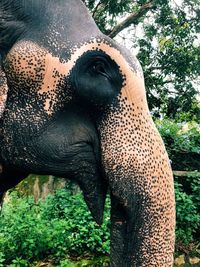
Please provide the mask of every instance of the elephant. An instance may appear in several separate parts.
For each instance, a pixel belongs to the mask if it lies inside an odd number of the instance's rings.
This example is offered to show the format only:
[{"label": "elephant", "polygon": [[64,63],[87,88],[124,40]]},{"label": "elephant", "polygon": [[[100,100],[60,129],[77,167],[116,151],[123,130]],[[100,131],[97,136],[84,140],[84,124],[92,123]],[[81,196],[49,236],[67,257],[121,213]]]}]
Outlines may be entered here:
[{"label": "elephant", "polygon": [[162,140],[153,122],[147,103],[143,73],[140,63],[130,51],[101,32],[81,0],[17,0],[2,0],[0,7],[0,49],[1,59],[0,82],[0,191],[1,197],[9,189],[16,185],[30,174],[51,175],[73,180],[80,186],[89,209],[98,224],[102,224],[105,198],[108,191],[111,198],[111,259],[110,266],[125,267],[168,267],[173,265],[175,210],[173,177],[168,156]]}]

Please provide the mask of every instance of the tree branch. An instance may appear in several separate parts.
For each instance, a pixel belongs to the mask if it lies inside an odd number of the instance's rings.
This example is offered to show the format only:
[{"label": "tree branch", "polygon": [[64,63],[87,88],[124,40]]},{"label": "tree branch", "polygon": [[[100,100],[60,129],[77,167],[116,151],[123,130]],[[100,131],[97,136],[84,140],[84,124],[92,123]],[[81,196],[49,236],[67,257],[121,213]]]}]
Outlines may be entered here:
[{"label": "tree branch", "polygon": [[165,85],[163,84],[173,83],[174,80],[171,79],[169,80],[162,81],[164,82],[161,84]]},{"label": "tree branch", "polygon": [[176,176],[182,177],[186,176],[195,177],[200,177],[200,172],[196,171],[173,171],[173,174]]},{"label": "tree branch", "polygon": [[100,0],[94,9],[92,16],[95,20],[96,13],[99,8],[99,7],[102,3],[101,4],[101,0]]},{"label": "tree branch", "polygon": [[140,18],[145,15],[148,11],[155,8],[156,7],[153,0],[141,6],[138,12],[134,13],[133,13],[129,16],[123,21],[117,25],[112,29],[108,35],[109,37],[113,38],[120,32],[131,25],[132,24],[137,24]]},{"label": "tree branch", "polygon": [[108,6],[108,2],[106,5],[106,3],[102,3],[101,0],[100,0],[96,6],[94,10],[92,15],[94,19],[95,20],[99,11],[103,12],[102,11],[104,10],[106,10],[104,9]]}]

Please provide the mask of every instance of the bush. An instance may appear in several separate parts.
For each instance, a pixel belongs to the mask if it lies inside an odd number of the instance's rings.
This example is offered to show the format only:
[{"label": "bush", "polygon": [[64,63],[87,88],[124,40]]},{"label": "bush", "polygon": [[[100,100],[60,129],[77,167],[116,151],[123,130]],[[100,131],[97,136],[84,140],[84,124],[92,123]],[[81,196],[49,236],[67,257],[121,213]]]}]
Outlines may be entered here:
[{"label": "bush", "polygon": [[[27,266],[35,261],[46,259],[54,259],[55,264],[59,266],[65,266],[66,256],[77,257],[81,255],[107,255],[109,252],[109,230],[110,226],[109,211],[110,203],[107,199],[104,220],[104,224],[100,227],[94,222],[86,206],[81,193],[74,195],[70,190],[60,189],[53,195],[49,195],[45,200],[41,200],[36,204],[31,197],[22,198],[18,198],[16,193],[11,193],[9,202],[4,205],[0,220],[0,266],[19,267]],[[200,182],[199,177],[192,177],[184,178],[184,182],[188,182],[189,186],[180,181],[180,177],[176,177],[175,182],[177,218],[177,224],[176,233],[177,241],[186,244],[197,241],[199,237],[198,229],[200,229],[200,217],[199,213],[200,207]]]},{"label": "bush", "polygon": [[0,266],[12,264],[11,266],[27,266],[27,262],[32,262],[47,258],[55,258],[58,262],[70,254],[77,256],[84,253],[91,254],[107,254],[109,251],[109,210],[108,212],[109,203],[107,200],[104,223],[101,227],[96,224],[92,218],[85,204],[81,193],[73,195],[68,191],[63,189],[57,191],[54,196],[50,195],[44,201],[40,200],[36,205],[32,197],[24,198],[18,198],[15,192],[10,195],[10,201],[4,205],[0,220]]},{"label": "bush", "polygon": [[186,192],[186,190],[184,190],[183,184],[181,184],[178,178],[175,178],[175,182],[176,204],[176,239],[177,241],[186,245],[192,242],[199,240],[200,234],[199,230],[200,228],[200,193],[199,195],[200,189],[200,182],[199,177],[193,178],[188,178],[187,178],[183,177],[188,180],[190,179],[190,188],[191,192]]},{"label": "bush", "polygon": [[104,224],[100,227],[96,224],[92,218],[90,213],[86,205],[81,193],[74,195],[70,191],[62,190],[58,190],[54,196],[50,195],[47,197],[43,207],[42,216],[45,220],[50,220],[57,224],[65,225],[63,230],[63,234],[67,235],[67,239],[69,244],[68,251],[71,254],[76,254],[80,255],[85,252],[94,253],[99,253],[104,254],[109,252],[109,233],[108,229],[110,220],[109,219],[109,203],[107,200],[104,219]]},{"label": "bush", "polygon": [[174,121],[167,119],[162,120],[157,120],[156,123],[158,129],[163,139],[171,161],[172,161],[172,165],[173,169],[180,170],[200,170],[200,126],[197,122],[183,123],[175,123]]},{"label": "bush", "polygon": [[158,120],[157,119],[156,124],[161,135],[165,143],[167,148],[170,155],[173,154],[173,151],[181,152],[192,152],[200,154],[200,126],[199,124],[195,122],[185,123],[175,123],[174,121],[165,119],[166,120]]},{"label": "bush", "polygon": [[24,259],[31,260],[35,259],[42,257],[46,254],[44,249],[48,235],[47,230],[44,223],[41,219],[39,211],[39,206],[35,204],[31,197],[24,199],[18,199],[15,193],[11,195],[11,202],[3,207],[3,211],[0,218],[0,251],[4,254],[6,261],[10,263],[14,259],[18,256]]}]

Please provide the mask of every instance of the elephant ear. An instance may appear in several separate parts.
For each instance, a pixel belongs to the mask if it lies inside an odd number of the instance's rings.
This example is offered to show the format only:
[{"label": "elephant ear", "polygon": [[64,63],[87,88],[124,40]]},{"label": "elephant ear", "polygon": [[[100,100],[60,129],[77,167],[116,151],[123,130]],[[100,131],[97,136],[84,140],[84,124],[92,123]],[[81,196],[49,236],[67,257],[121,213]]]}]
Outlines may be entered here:
[{"label": "elephant ear", "polygon": [[26,24],[28,20],[24,14],[21,4],[22,1],[1,0],[0,9],[0,55],[4,57],[19,38],[25,31],[26,27]]},{"label": "elephant ear", "polygon": [[8,88],[7,84],[7,80],[5,74],[2,70],[0,66],[0,118],[2,117],[5,107],[6,103]]},{"label": "elephant ear", "polygon": [[[24,33],[25,29],[25,24],[27,21],[22,11],[20,4],[22,1],[1,0],[0,9],[0,60],[1,62],[3,58],[5,58],[7,54],[12,47],[23,33]],[[0,64],[0,118],[2,117],[5,107],[7,96],[8,89],[6,76],[2,69]]]}]

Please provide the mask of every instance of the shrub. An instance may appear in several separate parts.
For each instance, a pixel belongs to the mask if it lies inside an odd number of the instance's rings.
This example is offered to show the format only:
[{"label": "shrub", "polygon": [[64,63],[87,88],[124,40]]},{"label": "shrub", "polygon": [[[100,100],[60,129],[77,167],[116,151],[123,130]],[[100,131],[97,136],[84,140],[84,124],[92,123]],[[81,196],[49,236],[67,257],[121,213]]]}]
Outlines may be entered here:
[{"label": "shrub", "polygon": [[22,199],[17,198],[15,193],[11,195],[11,202],[3,206],[3,211],[0,218],[0,250],[4,255],[7,262],[11,262],[17,257],[29,260],[37,259],[42,257],[46,255],[45,248],[46,241],[48,237],[48,233],[44,223],[41,219],[40,212],[40,207],[34,203],[33,198],[30,197]]},{"label": "shrub", "polygon": [[28,262],[37,261],[48,257],[55,258],[58,262],[70,254],[77,256],[83,253],[92,254],[107,254],[109,251],[109,201],[107,201],[104,223],[101,227],[96,224],[92,218],[90,213],[87,208],[81,193],[73,195],[67,190],[63,189],[57,191],[54,196],[50,195],[43,201],[41,200],[36,204],[32,197],[24,198],[18,198],[15,192],[10,195],[10,201],[4,205],[0,220],[0,266],[5,263],[7,267],[10,264],[16,264],[12,266],[18,266],[17,261],[22,262],[18,265],[23,267],[23,261],[26,262],[25,267]]},{"label": "shrub", "polygon": [[[63,267],[67,260],[64,260],[68,255],[76,257],[82,255],[107,255],[109,252],[109,230],[110,226],[109,211],[110,203],[107,199],[104,219],[104,223],[101,227],[96,224],[86,206],[81,193],[73,195],[70,190],[60,189],[53,195],[49,195],[45,200],[41,200],[36,204],[31,197],[22,198],[18,198],[16,193],[10,194],[10,201],[4,205],[0,220],[0,266],[21,267],[26,266],[30,263],[45,259],[54,259],[55,263],[61,262]],[[198,212],[200,208],[200,197],[199,193],[200,185],[200,181],[198,177],[189,177],[183,180],[188,182],[190,186],[185,190],[183,185],[177,177],[175,182],[177,217],[177,227],[176,231],[177,241],[187,244],[192,241],[198,240],[198,229],[200,229],[200,216]]]},{"label": "shrub", "polygon": [[184,189],[182,184],[178,182],[177,178],[175,182],[176,204],[176,236],[177,242],[180,242],[184,244],[188,244],[188,243],[193,241],[198,240],[199,235],[200,223],[200,212],[199,214],[200,206],[200,201],[198,200],[200,197],[199,193],[200,189],[200,183],[199,178],[197,178],[192,180],[191,184],[191,188],[192,192],[191,193],[187,193]]},{"label": "shrub", "polygon": [[1,251],[0,254],[0,267],[3,267],[3,263],[5,262],[5,256]]},{"label": "shrub", "polygon": [[167,119],[162,120],[157,120],[156,123],[158,129],[163,139],[170,158],[172,162],[173,169],[180,170],[200,170],[200,126],[197,122],[183,123],[185,122],[179,123],[175,123],[174,121]]},{"label": "shrub", "polygon": [[185,123],[184,122],[180,123],[175,123],[174,121],[165,119],[166,120],[157,120],[156,123],[158,129],[165,143],[169,153],[171,156],[173,153],[173,151],[181,152],[193,152],[199,154],[200,154],[200,126],[199,124],[195,122]]}]

